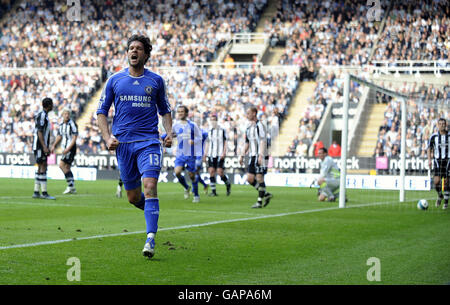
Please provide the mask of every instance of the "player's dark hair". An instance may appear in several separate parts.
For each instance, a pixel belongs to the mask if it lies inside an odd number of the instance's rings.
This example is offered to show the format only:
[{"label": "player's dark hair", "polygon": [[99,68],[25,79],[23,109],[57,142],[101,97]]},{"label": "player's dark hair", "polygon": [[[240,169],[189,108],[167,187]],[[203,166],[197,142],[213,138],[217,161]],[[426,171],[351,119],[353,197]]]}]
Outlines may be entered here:
[{"label": "player's dark hair", "polygon": [[47,109],[48,108],[53,105],[53,102],[51,98],[47,97],[42,100],[42,104],[43,108]]},{"label": "player's dark hair", "polygon": [[439,118],[438,122],[442,121],[446,123],[447,125],[447,123],[446,119],[441,117],[442,118]]},{"label": "player's dark hair", "polygon": [[127,53],[132,42],[137,41],[141,42],[143,44],[144,48],[144,53],[148,55],[147,61],[150,56],[150,54],[152,50],[152,46],[149,38],[143,35],[141,35],[135,34],[128,38],[127,45]]},{"label": "player's dark hair", "polygon": [[322,150],[324,153],[328,153],[327,149],[324,147],[323,147],[318,150]]},{"label": "player's dark hair", "polygon": [[180,105],[180,106],[177,107],[180,108],[184,108],[184,109],[187,115],[189,112],[189,111],[188,107],[184,105]]}]

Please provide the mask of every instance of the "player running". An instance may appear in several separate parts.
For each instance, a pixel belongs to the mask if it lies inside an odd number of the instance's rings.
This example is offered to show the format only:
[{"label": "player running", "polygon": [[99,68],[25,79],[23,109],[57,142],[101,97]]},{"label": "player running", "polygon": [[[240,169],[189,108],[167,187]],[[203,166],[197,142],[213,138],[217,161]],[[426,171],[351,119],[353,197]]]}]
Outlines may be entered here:
[{"label": "player running", "polygon": [[212,115],[210,120],[211,122],[211,128],[208,133],[208,140],[205,147],[205,154],[203,158],[205,162],[208,157],[208,171],[210,175],[210,182],[211,192],[209,196],[218,196],[216,192],[216,173],[220,176],[223,182],[225,183],[227,192],[227,196],[229,196],[231,192],[231,186],[230,182],[224,172],[224,161],[226,153],[226,142],[227,138],[225,129],[219,126],[218,125],[218,119],[216,115]]},{"label": "player running", "polygon": [[[257,113],[258,111],[256,107],[252,107],[247,110],[247,118],[251,125],[246,129],[244,154],[248,154],[249,160],[247,174],[247,180],[258,192],[258,198],[256,203],[251,208],[259,208],[266,207],[270,202],[273,195],[266,191],[264,176],[267,172],[268,151],[267,144],[267,134],[264,126],[257,118]],[[240,160],[240,164],[243,165],[244,156],[241,155]]]},{"label": "player running", "polygon": [[185,190],[184,198],[188,199],[190,195],[190,191],[191,187],[187,184],[185,178],[182,174],[183,170],[187,169],[192,184],[192,188],[194,195],[193,202],[196,203],[200,202],[200,199],[198,191],[198,180],[196,177],[197,170],[196,165],[196,158],[202,156],[202,135],[200,130],[196,124],[187,119],[190,110],[185,105],[180,105],[177,109],[177,122],[173,125],[173,130],[177,137],[177,144],[175,164],[175,174],[178,180]]},{"label": "player running", "polygon": [[444,200],[443,210],[448,208],[449,192],[449,183],[448,178],[450,155],[450,136],[447,130],[447,121],[443,118],[438,119],[438,132],[432,134],[428,143],[427,154],[428,158],[429,168],[434,168],[434,174],[433,181],[438,197],[435,204],[438,208],[441,204],[443,198]]},{"label": "player running", "polygon": [[[145,257],[152,258],[155,252],[155,237],[158,228],[159,210],[159,201],[157,193],[157,185],[162,163],[162,150],[158,128],[158,114],[162,116],[163,125],[168,134],[163,143],[166,147],[170,147],[172,143],[172,127],[171,108],[167,99],[165,83],[161,76],[152,72],[144,67],[150,56],[152,48],[149,38],[142,35],[132,35],[127,42],[127,55],[129,67],[117,72],[108,79],[101,96],[97,114],[98,126],[109,150],[116,150],[116,154],[120,176],[125,188],[129,202],[139,208],[144,210],[147,236],[142,252]],[[114,103],[115,112],[112,127],[112,134],[109,130],[107,118],[109,110]],[[144,192],[142,192],[142,183],[143,182]]]}]

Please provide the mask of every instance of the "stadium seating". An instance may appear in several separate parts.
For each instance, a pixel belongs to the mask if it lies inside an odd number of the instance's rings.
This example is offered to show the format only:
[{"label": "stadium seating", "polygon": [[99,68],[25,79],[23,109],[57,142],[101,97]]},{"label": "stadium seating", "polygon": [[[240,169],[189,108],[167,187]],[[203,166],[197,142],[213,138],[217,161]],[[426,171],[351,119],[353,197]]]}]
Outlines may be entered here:
[{"label": "stadium seating", "polygon": [[[406,136],[406,157],[426,157],[426,150],[428,141],[432,133],[437,132],[437,120],[442,117],[450,121],[450,113],[448,108],[448,104],[450,100],[450,88],[448,84],[442,87],[436,87],[432,85],[428,87],[414,83],[410,85],[405,84],[393,88],[415,97],[407,101],[408,112]],[[386,104],[386,110],[384,114],[384,121],[379,130],[377,143],[374,149],[374,156],[399,157],[400,149],[400,134],[401,128],[400,123],[401,117],[400,104],[397,100],[380,93],[377,99],[377,102]],[[438,111],[435,110],[438,106]]]},{"label": "stadium seating", "polygon": [[[230,155],[240,154],[239,149],[243,147],[242,143],[246,125],[245,108],[252,105],[257,106],[259,118],[275,133],[279,123],[275,121],[275,125],[270,124],[276,115],[279,120],[283,117],[291,102],[293,94],[298,87],[298,77],[294,70],[290,73],[285,72],[279,74],[257,70],[230,70],[228,74],[223,74],[221,69],[213,69],[207,70],[199,68],[187,68],[185,69],[159,69],[158,71],[167,81],[168,95],[169,101],[180,101],[190,109],[190,118],[204,128],[208,128],[208,118],[210,114],[215,113],[226,128],[229,139],[227,143]],[[92,144],[99,150],[100,141],[94,113],[91,118],[91,123],[86,126],[87,130],[83,131],[81,138],[91,139],[95,138]],[[89,140],[82,147],[90,151],[88,146]]]},{"label": "stadium seating", "polygon": [[[83,4],[81,16],[83,23],[67,22],[66,12],[67,6],[65,1],[45,1],[39,2],[23,0],[15,11],[6,15],[8,26],[0,29],[0,67],[52,67],[103,66],[110,71],[116,71],[126,64],[123,50],[127,38],[136,32],[147,34],[153,42],[153,56],[150,63],[152,67],[161,66],[183,66],[190,65],[194,62],[206,62],[214,58],[216,51],[232,33],[243,32],[251,32],[255,27],[262,10],[266,4],[266,0],[241,1],[202,1],[176,5],[161,1],[109,1],[93,0]],[[44,14],[49,21],[44,23],[41,18]],[[14,48],[19,45],[23,48]]]},{"label": "stadium seating", "polygon": [[[279,131],[280,123],[288,113],[290,104],[301,81],[314,80],[317,84],[304,113],[298,115],[298,132],[288,150],[286,155],[304,155],[310,150],[315,134],[327,107],[343,101],[343,72],[326,68],[330,66],[364,66],[373,60],[394,59],[419,59],[448,60],[449,42],[445,30],[448,25],[448,8],[438,1],[425,0],[422,11],[414,10],[408,1],[380,1],[380,14],[389,13],[384,22],[376,22],[367,17],[369,6],[365,0],[340,2],[326,1],[317,2],[286,0],[280,1],[273,19],[264,23],[264,32],[270,34],[270,45],[285,47],[279,65],[298,67],[297,73],[279,74],[258,68],[253,70],[216,69],[195,66],[195,63],[209,63],[216,58],[219,50],[234,33],[248,33],[254,31],[269,1],[265,0],[241,1],[198,1],[175,4],[163,1],[108,1],[92,0],[82,4],[82,22],[67,22],[67,5],[65,1],[40,1],[23,0],[11,6],[10,13],[5,13],[0,32],[0,67],[11,72],[1,75],[0,93],[1,103],[1,135],[9,140],[0,143],[0,151],[30,150],[29,128],[21,126],[39,109],[38,102],[44,92],[51,92],[57,103],[56,111],[69,104],[78,115],[107,77],[126,66],[124,52],[127,37],[136,32],[146,33],[154,43],[149,67],[167,79],[168,95],[174,106],[181,102],[190,106],[192,116],[200,116],[198,122],[206,128],[209,112],[218,112],[233,140],[229,140],[229,151],[236,153],[242,138],[245,106],[258,106],[260,119],[268,125],[273,139]],[[98,132],[94,115],[86,126],[80,126],[79,146],[81,151],[88,153],[107,153]],[[428,87],[417,91],[428,99],[448,99],[448,87],[437,90],[438,95],[430,95],[428,91],[436,89]],[[33,84],[36,78],[22,72],[21,68],[52,68],[51,72],[39,76],[39,85]],[[57,67],[100,67],[100,71],[87,75],[82,72],[58,71]],[[351,86],[351,102],[357,104],[362,95],[361,88]],[[411,29],[404,38],[399,28]],[[418,109],[425,114],[428,109]],[[26,104],[22,99],[26,95]]]},{"label": "stadium seating", "polygon": [[55,113],[60,113],[62,109],[66,107],[72,110],[75,117],[83,111],[85,105],[101,84],[101,69],[53,69],[49,70],[35,69],[27,69],[27,71],[13,69],[0,73],[0,111],[1,115],[0,128],[0,134],[4,137],[4,141],[0,139],[0,152],[32,152],[32,147],[34,124],[34,115],[41,110],[41,102],[44,97],[50,94],[54,100],[54,112],[51,112],[51,119],[54,126],[53,131],[56,132],[58,124],[58,119]]}]

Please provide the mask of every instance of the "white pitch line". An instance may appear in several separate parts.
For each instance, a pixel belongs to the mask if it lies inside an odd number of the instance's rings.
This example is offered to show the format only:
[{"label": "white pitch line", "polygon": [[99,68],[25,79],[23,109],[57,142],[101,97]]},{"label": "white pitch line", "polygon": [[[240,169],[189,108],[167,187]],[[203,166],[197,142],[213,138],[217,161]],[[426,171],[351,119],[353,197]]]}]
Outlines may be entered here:
[{"label": "white pitch line", "polygon": [[[244,221],[264,219],[271,218],[288,216],[292,215],[303,214],[326,211],[335,210],[341,209],[338,207],[328,207],[330,208],[325,208],[282,213],[243,218],[224,220],[215,221],[197,224],[186,225],[173,227],[161,228],[157,231],[164,231],[185,229],[201,227],[219,224],[230,223]],[[56,244],[73,241],[80,240],[85,240],[101,238],[123,236],[135,234],[142,234],[146,231],[136,231],[134,232],[127,232],[98,235],[91,236],[49,241],[45,241],[33,243],[15,245],[7,246],[0,247],[0,250],[4,250],[16,248],[23,248],[44,245]],[[355,205],[346,207],[347,208],[354,208],[390,204],[394,202],[378,202],[376,203]]]}]

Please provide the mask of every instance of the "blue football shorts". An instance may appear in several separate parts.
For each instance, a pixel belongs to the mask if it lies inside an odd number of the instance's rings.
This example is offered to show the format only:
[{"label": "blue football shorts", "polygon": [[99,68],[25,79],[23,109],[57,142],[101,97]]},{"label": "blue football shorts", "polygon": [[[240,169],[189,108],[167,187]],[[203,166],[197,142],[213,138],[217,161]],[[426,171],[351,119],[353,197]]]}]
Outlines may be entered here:
[{"label": "blue football shorts", "polygon": [[141,178],[154,178],[158,179],[161,170],[162,160],[162,147],[159,140],[146,140],[148,141],[143,141],[128,143],[120,143],[116,150],[116,155],[121,178],[124,184],[124,188],[127,190],[131,190],[141,186]]},{"label": "blue football shorts", "polygon": [[190,172],[196,172],[196,157],[194,156],[177,156],[175,160],[175,167],[181,167],[185,168]]}]

